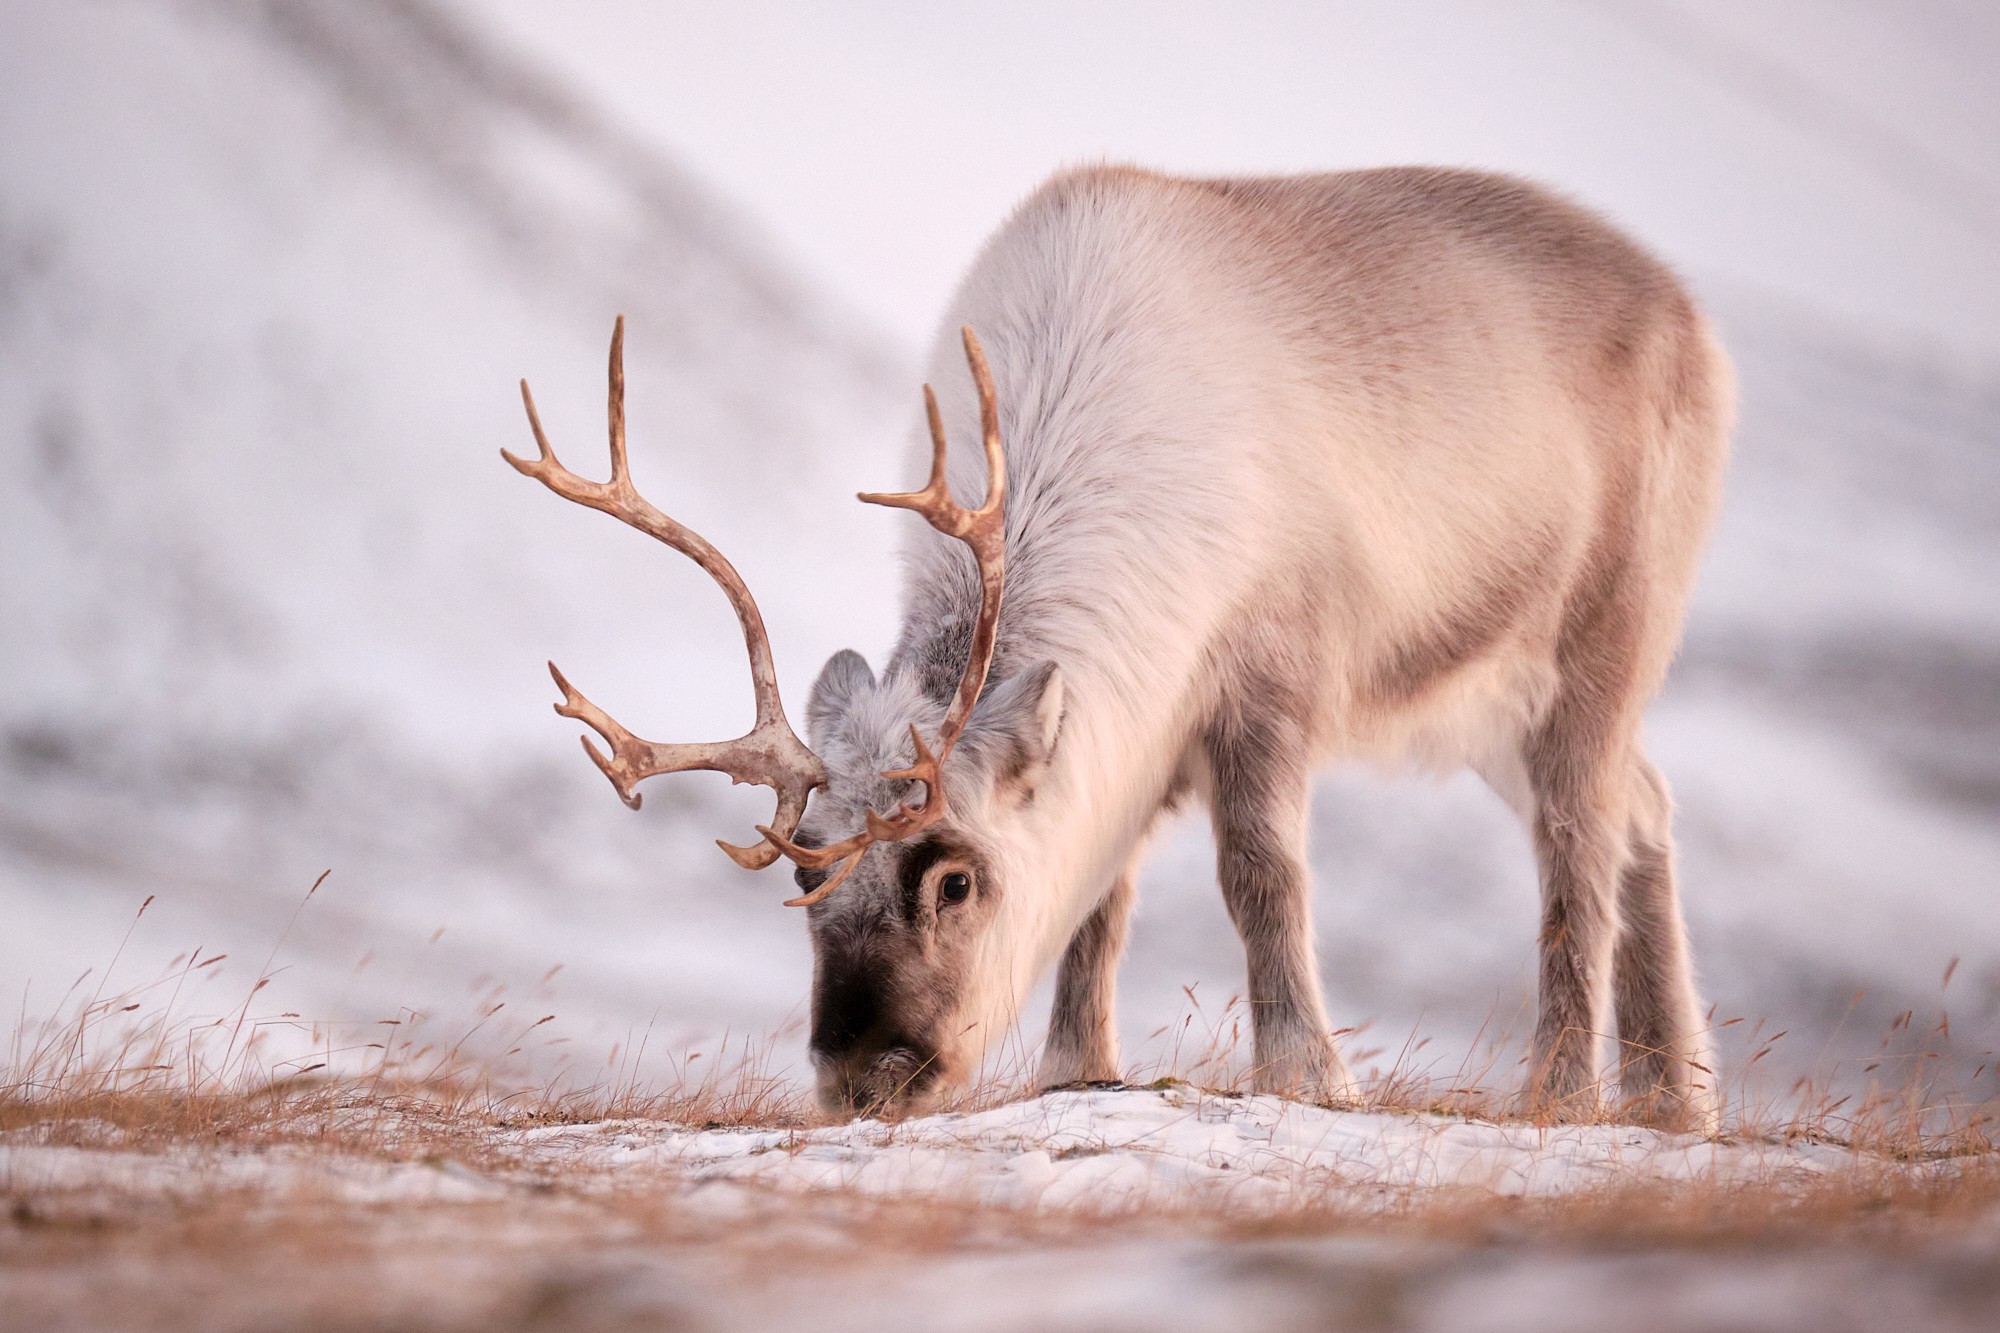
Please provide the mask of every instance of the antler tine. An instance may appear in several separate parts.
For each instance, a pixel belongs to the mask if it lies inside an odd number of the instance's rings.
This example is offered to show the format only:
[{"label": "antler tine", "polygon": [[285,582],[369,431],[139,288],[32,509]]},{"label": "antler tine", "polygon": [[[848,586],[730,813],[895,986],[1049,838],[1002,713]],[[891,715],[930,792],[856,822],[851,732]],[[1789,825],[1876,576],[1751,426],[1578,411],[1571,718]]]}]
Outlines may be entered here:
[{"label": "antler tine", "polygon": [[925,783],[928,792],[922,805],[900,805],[894,815],[883,817],[871,809],[865,811],[864,831],[822,848],[801,846],[761,825],[758,830],[788,858],[806,869],[823,869],[858,855],[874,842],[903,840],[942,817],[945,807],[940,775],[941,759],[926,745],[918,728],[912,723],[910,733],[916,757],[908,768],[883,772],[883,778]]},{"label": "antler tine", "polygon": [[947,439],[935,395],[929,384],[925,386],[926,411],[933,448],[931,474],[924,489],[906,493],[861,493],[858,498],[865,502],[917,511],[936,531],[965,542],[974,555],[981,582],[981,607],[965,671],[939,736],[938,755],[940,763],[956,742],[986,681],[997,639],[997,623],[1004,583],[1004,511],[1006,488],[1005,462],[997,409],[997,396],[988,361],[974,331],[968,326],[961,328],[965,354],[980,401],[982,438],[987,472],[987,493],[979,509],[967,509],[953,499],[946,478]]},{"label": "antler tine", "polygon": [[502,447],[502,458],[520,472],[543,482],[564,498],[612,513],[602,500],[638,498],[629,481],[624,406],[622,352],[624,321],[622,314],[616,318],[609,357],[608,382],[609,446],[612,474],[608,483],[594,483],[577,476],[559,463],[540,419],[527,379],[519,380],[521,395],[538,450],[537,460],[523,460]]},{"label": "antler tine", "polygon": [[927,796],[922,806],[901,805],[892,816],[884,817],[869,809],[865,811],[863,831],[837,843],[817,848],[801,847],[761,825],[759,831],[789,859],[806,869],[824,869],[838,865],[838,870],[812,892],[786,901],[785,906],[811,906],[832,894],[854,870],[867,848],[877,842],[902,841],[941,818],[945,810],[945,795],[940,780],[940,759],[930,751],[914,723],[909,730],[916,757],[909,768],[884,772],[884,778],[924,782]]},{"label": "antler tine", "polygon": [[999,429],[995,388],[983,348],[970,326],[961,329],[965,352],[980,400],[982,436],[987,472],[987,492],[979,509],[966,509],[953,499],[946,476],[948,443],[935,393],[928,383],[923,388],[928,426],[933,448],[930,474],[923,489],[905,493],[860,493],[857,498],[866,503],[914,510],[945,535],[966,539],[993,526],[1004,505],[1005,481],[1004,453]]},{"label": "antler tine", "polygon": [[809,893],[784,901],[786,907],[809,907],[825,899],[840,887],[858,864],[862,853],[858,849],[844,861],[839,870],[818,887]]},{"label": "antler tine", "polygon": [[615,318],[607,371],[607,422],[612,486],[636,499],[637,494],[630,484],[627,448],[623,364],[624,317],[621,313]]},{"label": "antler tine", "polygon": [[586,753],[611,782],[621,799],[632,809],[640,809],[642,798],[632,787],[642,778],[643,748],[649,744],[631,733],[573,687],[552,660],[547,665],[552,678],[565,698],[555,709],[559,715],[584,722],[613,747],[609,756],[600,751],[588,736],[579,738]]},{"label": "antler tine", "polygon": [[[609,514],[692,558],[727,594],[744,637],[756,700],[756,722],[750,732],[732,741],[690,744],[659,744],[634,735],[570,685],[552,663],[549,668],[564,697],[555,711],[590,726],[612,747],[607,756],[585,736],[583,746],[629,807],[640,807],[635,783],[658,774],[695,770],[721,771],[736,781],[771,787],[778,798],[773,824],[788,836],[799,826],[810,792],[827,781],[824,765],[789,726],[782,707],[767,634],[759,609],[736,569],[714,546],[646,501],[631,483],[626,448],[622,353],[624,322],[621,314],[615,323],[609,356],[607,405],[611,476],[608,482],[593,482],[573,474],[559,462],[547,438],[525,379],[520,388],[539,453],[535,460],[524,460],[503,449],[502,457],[518,471],[537,480],[563,498]],[[782,839],[767,838],[746,848],[718,840],[723,850],[744,868],[761,869],[776,860]]]},{"label": "antler tine", "polygon": [[982,444],[987,469],[987,493],[985,501],[978,513],[982,517],[999,515],[1003,508],[1006,481],[1004,452],[999,425],[996,388],[982,346],[971,328],[965,325],[962,329],[962,341],[980,401]]}]

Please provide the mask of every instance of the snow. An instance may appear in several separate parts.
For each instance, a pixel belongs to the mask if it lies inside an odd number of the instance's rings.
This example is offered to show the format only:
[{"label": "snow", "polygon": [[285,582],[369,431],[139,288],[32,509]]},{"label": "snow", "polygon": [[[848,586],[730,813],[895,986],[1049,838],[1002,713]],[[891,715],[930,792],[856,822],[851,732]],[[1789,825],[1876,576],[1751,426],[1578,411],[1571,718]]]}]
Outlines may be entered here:
[{"label": "snow", "polygon": [[1212,1212],[1272,1211],[1327,1203],[1397,1202],[1440,1190],[1469,1190],[1507,1196],[1549,1196],[1647,1180],[1738,1182],[1817,1173],[1856,1160],[1845,1150],[1821,1145],[1729,1142],[1618,1125],[1533,1126],[1420,1114],[1331,1110],[1268,1096],[1221,1096],[1194,1088],[1069,1090],[983,1111],[884,1123],[869,1121],[801,1131],[679,1129],[633,1122],[527,1132],[527,1143],[567,1148],[576,1164],[606,1171],[658,1166],[697,1182],[753,1183],[786,1190],[840,1190],[887,1197],[946,1197],[1017,1208],[1117,1212],[1198,1207]]},{"label": "snow", "polygon": [[512,1166],[483,1174],[445,1157],[395,1163],[321,1148],[183,1149],[166,1152],[39,1144],[18,1133],[0,1141],[0,1187],[20,1193],[85,1190],[184,1197],[207,1191],[313,1192],[355,1202],[486,1199],[538,1178],[585,1191],[670,1183],[726,1210],[729,1193],[703,1189],[720,1185],[858,1198],[936,1201],[1048,1213],[1129,1214],[1198,1210],[1213,1217],[1273,1214],[1312,1208],[1386,1208],[1445,1194],[1551,1197],[1646,1182],[1793,1184],[1871,1160],[1838,1146],[1802,1141],[1717,1140],[1612,1124],[1541,1126],[1412,1113],[1332,1110],[1266,1096],[1228,1096],[1179,1086],[1061,1091],[977,1112],[939,1114],[890,1123],[870,1120],[805,1129],[697,1128],[644,1119],[484,1131],[479,1144]]},{"label": "snow", "polygon": [[26,1327],[296,1327],[328,1309],[346,1326],[825,1328],[927,1327],[943,1330],[1380,1329],[1560,1333],[1594,1329],[1991,1328],[1997,1220],[1952,1212],[1930,1244],[1872,1247],[1809,1225],[1784,1228],[1778,1244],[1728,1231],[1687,1244],[1534,1232],[1521,1209],[1483,1209],[1487,1200],[1568,1198],[1646,1182],[1788,1188],[1980,1167],[1889,1162],[1822,1143],[1697,1139],[1614,1125],[1539,1127],[1413,1114],[1342,1111],[1172,1087],[1073,1090],[969,1113],[790,1130],[697,1127],[652,1120],[476,1129],[462,1122],[427,1152],[421,1114],[405,1127],[378,1105],[346,1108],[383,1132],[380,1151],[309,1142],[256,1147],[200,1142],[127,1144],[112,1126],[65,1125],[60,1145],[35,1127],[0,1133],[0,1182],[13,1222],[0,1222],[0,1282],[9,1312]]}]

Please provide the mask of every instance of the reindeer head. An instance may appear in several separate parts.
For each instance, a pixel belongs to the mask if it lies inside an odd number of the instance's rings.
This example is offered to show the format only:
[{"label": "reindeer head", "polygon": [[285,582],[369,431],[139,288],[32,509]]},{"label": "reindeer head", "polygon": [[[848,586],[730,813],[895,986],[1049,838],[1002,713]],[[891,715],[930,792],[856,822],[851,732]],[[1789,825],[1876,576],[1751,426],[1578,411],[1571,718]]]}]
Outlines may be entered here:
[{"label": "reindeer head", "polygon": [[1062,691],[1052,665],[1030,668],[986,690],[1003,590],[1005,472],[992,379],[976,336],[964,329],[966,355],[980,398],[988,493],[978,510],[957,505],[945,480],[947,443],[935,396],[924,387],[934,454],[929,482],[916,493],[861,494],[863,502],[915,510],[939,532],[965,542],[976,560],[982,599],[957,689],[948,703],[926,697],[907,676],[878,681],[858,653],[836,654],[817,680],[808,713],[813,747],[800,740],[785,718],[762,616],[738,573],[718,549],[641,498],[629,479],[624,429],[621,315],[613,332],[609,376],[610,481],[591,483],[561,466],[548,443],[525,380],[520,387],[540,456],[527,461],[501,451],[510,464],[565,498],[610,514],[694,559],[728,595],[744,635],[756,698],[756,723],[746,735],[724,743],[660,744],[636,737],[549,668],[564,698],[555,711],[587,724],[611,746],[608,756],[585,737],[583,747],[631,808],[640,805],[635,783],[659,774],[704,768],[774,789],[777,814],[753,845],[718,844],[739,866],[761,870],[783,856],[794,863],[802,894],[787,904],[808,908],[816,959],[811,1043],[823,1103],[830,1109],[920,1105],[936,1089],[967,1076],[992,1032],[1009,1021],[1018,978],[1005,886],[1034,873],[1022,861],[1023,838],[1004,836],[1026,808],[1060,722]]},{"label": "reindeer head", "polygon": [[[1048,880],[1034,797],[1061,725],[1063,689],[1053,665],[1043,662],[987,684],[941,775],[947,810],[918,836],[867,845],[851,868],[796,868],[797,883],[807,894],[815,957],[811,1050],[827,1109],[916,1106],[973,1072],[988,1041],[1011,1026],[1019,996],[1030,984],[1041,895],[1020,890]],[[844,651],[827,662],[808,706],[808,735],[829,770],[828,786],[816,793],[794,842],[829,847],[874,810],[899,808],[919,787],[903,775],[924,741],[946,721],[946,706],[899,670],[877,679],[860,655]],[[843,874],[838,892],[826,893],[833,876]]]}]

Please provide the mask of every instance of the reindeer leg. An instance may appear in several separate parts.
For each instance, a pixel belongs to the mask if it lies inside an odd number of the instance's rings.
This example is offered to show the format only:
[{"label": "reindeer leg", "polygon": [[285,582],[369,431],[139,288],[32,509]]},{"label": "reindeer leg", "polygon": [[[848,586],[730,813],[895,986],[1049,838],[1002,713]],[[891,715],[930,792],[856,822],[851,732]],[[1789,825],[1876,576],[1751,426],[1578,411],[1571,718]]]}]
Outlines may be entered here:
[{"label": "reindeer leg", "polygon": [[1116,969],[1125,944],[1135,892],[1136,857],[1070,940],[1060,963],[1048,1037],[1036,1076],[1037,1086],[1044,1089],[1074,1083],[1117,1080],[1120,1076],[1115,1015]]},{"label": "reindeer leg", "polygon": [[1614,989],[1620,1047],[1621,1083],[1628,1116],[1670,1128],[1712,1132],[1718,1125],[1717,1088],[1675,883],[1669,793],[1657,770],[1635,747],[1632,758],[1630,840],[1627,860],[1619,884],[1620,933],[1614,960]]},{"label": "reindeer leg", "polygon": [[1254,1088],[1319,1101],[1338,1101],[1352,1096],[1352,1082],[1334,1046],[1322,1003],[1314,949],[1309,877],[1305,859],[1309,780],[1305,737],[1278,690],[1238,701],[1213,723],[1204,739],[1211,783],[1210,802],[1218,852],[1218,871],[1226,906],[1245,946],[1254,1040]]},{"label": "reindeer leg", "polygon": [[1523,748],[1533,803],[1531,828],[1540,868],[1542,905],[1539,941],[1539,1000],[1528,1099],[1532,1112],[1560,1119],[1587,1119],[1596,1113],[1599,1102],[1601,1036],[1609,1020],[1613,949],[1619,929],[1617,894],[1627,855],[1628,774],[1625,738],[1594,704],[1592,691],[1565,691]]}]

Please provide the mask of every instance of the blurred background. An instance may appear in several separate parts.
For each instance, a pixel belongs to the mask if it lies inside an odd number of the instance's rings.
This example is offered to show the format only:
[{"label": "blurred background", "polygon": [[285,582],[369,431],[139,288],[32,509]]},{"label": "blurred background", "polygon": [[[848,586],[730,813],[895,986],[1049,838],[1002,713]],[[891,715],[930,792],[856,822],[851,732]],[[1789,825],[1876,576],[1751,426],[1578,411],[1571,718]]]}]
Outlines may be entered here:
[{"label": "blurred background", "polygon": [[[689,562],[512,474],[496,450],[531,448],[513,382],[526,373],[567,463],[602,471],[603,353],[614,313],[625,312],[634,467],[642,490],[731,553],[762,601],[791,699],[840,646],[883,658],[896,622],[892,586],[898,518],[853,504],[853,491],[909,484],[921,351],[958,272],[1012,204],[1059,165],[1108,157],[1193,173],[1264,173],[1435,161],[1536,176],[1603,210],[1680,268],[1721,323],[1742,375],[1736,466],[1677,671],[1650,719],[1655,756],[1677,789],[1685,900],[1707,991],[1725,1020],[1730,1081],[1766,1035],[1788,1031],[1761,1069],[1863,1071],[1896,1021],[1987,1095],[2000,1003],[2000,11],[1980,0],[1440,4],[651,4],[614,0],[0,0],[0,993],[34,1017],[81,989],[140,983],[192,949],[231,955],[192,1004],[235,1005],[270,956],[279,972],[256,1006],[359,1029],[397,1013],[558,1015],[529,1054],[598,1071],[645,1033],[655,1053],[779,1031],[778,1066],[799,1062],[810,953],[781,872],[741,873],[709,845],[767,816],[768,798],[709,774],[653,781],[640,814],[624,810],[549,709],[546,657],[637,732],[668,739],[737,735],[751,716],[741,645],[724,599]],[[1428,784],[1333,772],[1316,794],[1317,913],[1331,1012],[1391,1061],[1416,1032],[1439,1067],[1528,1016],[1536,895],[1527,839],[1476,780]],[[1210,1022],[1242,980],[1198,819],[1167,836],[1150,864],[1121,1001],[1130,1059],[1158,1058],[1196,999]]]}]

